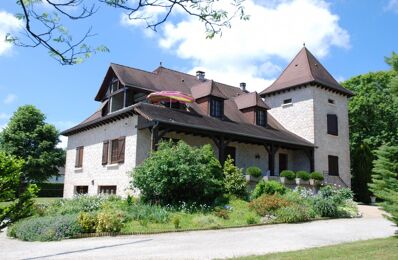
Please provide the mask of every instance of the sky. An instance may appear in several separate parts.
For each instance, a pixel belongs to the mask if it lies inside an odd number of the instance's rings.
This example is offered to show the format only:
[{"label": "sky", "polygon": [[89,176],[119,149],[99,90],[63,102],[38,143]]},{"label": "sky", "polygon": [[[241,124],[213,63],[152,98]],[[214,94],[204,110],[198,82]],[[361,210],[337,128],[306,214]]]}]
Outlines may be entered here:
[{"label": "sky", "polygon": [[[241,82],[246,82],[248,90],[260,92],[271,84],[305,43],[307,47],[339,82],[357,75],[369,72],[389,69],[383,59],[393,51],[398,52],[398,0],[261,0],[246,0],[244,3],[245,11],[250,17],[249,21],[232,20],[230,29],[224,28],[221,38],[206,39],[204,25],[194,18],[177,11],[155,32],[145,28],[145,24],[129,20],[121,10],[110,8],[100,4],[98,12],[88,19],[78,22],[65,22],[70,33],[77,39],[91,25],[96,35],[88,40],[93,46],[104,45],[110,49],[109,53],[96,54],[79,65],[63,66],[49,56],[44,48],[26,48],[14,46],[4,41],[6,34],[20,35],[23,29],[22,23],[13,16],[20,11],[14,1],[0,1],[0,131],[4,128],[15,110],[21,105],[33,104],[45,114],[49,123],[53,124],[60,130],[64,130],[77,124],[95,112],[100,104],[93,100],[111,62],[125,65],[153,72],[162,61],[163,66],[192,74],[199,69],[206,71],[206,78],[236,86]],[[159,17],[163,11],[158,9],[146,9],[143,14],[147,16]],[[220,4],[229,10],[228,0],[220,0]],[[65,147],[66,138],[62,137],[60,146]]]}]

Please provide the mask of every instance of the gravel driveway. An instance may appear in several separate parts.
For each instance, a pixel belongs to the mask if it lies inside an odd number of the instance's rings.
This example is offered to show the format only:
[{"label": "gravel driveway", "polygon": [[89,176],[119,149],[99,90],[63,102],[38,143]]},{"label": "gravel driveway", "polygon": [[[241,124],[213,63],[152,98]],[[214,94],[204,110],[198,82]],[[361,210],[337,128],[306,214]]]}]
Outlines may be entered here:
[{"label": "gravel driveway", "polygon": [[66,240],[57,242],[25,242],[7,238],[4,233],[0,234],[0,259],[205,259],[220,258],[294,250],[335,244],[359,240],[387,237],[392,236],[397,228],[381,216],[381,212],[375,207],[359,206],[364,215],[364,218],[352,219],[341,219],[311,222],[299,224],[283,224],[246,228],[205,231],[151,235],[108,237]]}]

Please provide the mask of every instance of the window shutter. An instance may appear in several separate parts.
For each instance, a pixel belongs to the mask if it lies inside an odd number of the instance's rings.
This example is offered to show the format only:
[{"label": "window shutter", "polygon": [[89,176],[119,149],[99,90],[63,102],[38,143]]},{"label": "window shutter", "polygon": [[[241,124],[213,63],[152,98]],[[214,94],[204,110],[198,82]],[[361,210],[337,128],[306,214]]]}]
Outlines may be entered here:
[{"label": "window shutter", "polygon": [[111,141],[111,163],[114,164],[112,163],[117,163],[118,161],[118,156],[119,152],[118,145],[118,139],[116,139]]},{"label": "window shutter", "polygon": [[76,168],[80,167],[79,164],[81,163],[79,162],[80,156],[80,147],[77,147],[76,150],[75,162],[75,166]]},{"label": "window shutter", "polygon": [[78,168],[82,167],[83,157],[83,151],[84,147],[77,147],[76,150],[75,167]]},{"label": "window shutter", "polygon": [[109,141],[104,141],[103,144],[102,162],[103,165],[106,165],[108,162],[108,157],[109,151],[108,153],[109,147]]},{"label": "window shutter", "polygon": [[80,167],[84,166],[83,165],[83,155],[84,147],[81,147],[80,150],[80,157],[79,155],[80,159]]},{"label": "window shutter", "polygon": [[335,176],[339,176],[339,171],[338,158],[337,156],[333,156],[329,155],[328,158],[328,167],[329,175]]},{"label": "window shutter", "polygon": [[327,133],[333,135],[338,135],[338,122],[337,115],[333,114],[328,114],[327,117]]},{"label": "window shutter", "polygon": [[124,162],[125,152],[125,137],[123,137],[118,139],[118,161],[119,163],[123,163]]}]

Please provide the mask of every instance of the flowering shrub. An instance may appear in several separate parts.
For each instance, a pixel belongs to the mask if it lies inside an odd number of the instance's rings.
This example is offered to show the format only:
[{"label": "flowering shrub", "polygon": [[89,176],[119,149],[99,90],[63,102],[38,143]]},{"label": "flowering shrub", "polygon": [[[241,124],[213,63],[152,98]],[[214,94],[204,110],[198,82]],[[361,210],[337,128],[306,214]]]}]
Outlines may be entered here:
[{"label": "flowering shrub", "polygon": [[272,213],[276,210],[280,208],[285,207],[289,205],[288,201],[276,195],[263,195],[256,199],[255,199],[249,203],[249,208],[254,210],[258,215],[263,216]]},{"label": "flowering shrub", "polygon": [[22,220],[16,223],[9,228],[8,233],[9,236],[21,239],[27,241],[49,241],[60,240],[65,238],[72,237],[82,231],[78,222],[77,221],[77,215],[73,214],[73,215],[54,216],[38,217],[34,217]]},{"label": "flowering shrub", "polygon": [[311,218],[308,208],[302,205],[295,204],[289,206],[278,209],[275,213],[277,222],[289,223],[302,222],[310,220]]}]

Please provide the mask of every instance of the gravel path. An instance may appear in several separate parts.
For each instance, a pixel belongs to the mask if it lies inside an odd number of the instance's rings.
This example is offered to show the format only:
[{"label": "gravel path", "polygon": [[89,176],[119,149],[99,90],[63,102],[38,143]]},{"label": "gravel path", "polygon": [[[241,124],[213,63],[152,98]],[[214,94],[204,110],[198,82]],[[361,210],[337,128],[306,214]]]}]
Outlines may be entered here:
[{"label": "gravel path", "polygon": [[365,217],[356,219],[340,219],[321,221],[317,221],[299,224],[284,224],[245,228],[208,231],[202,231],[153,235],[109,237],[65,240],[57,242],[25,242],[7,238],[4,233],[0,233],[0,259],[143,259],[206,259],[219,258],[295,250],[341,243],[359,240],[388,237],[393,235],[396,228],[381,216],[381,212],[375,207],[359,206]]}]

